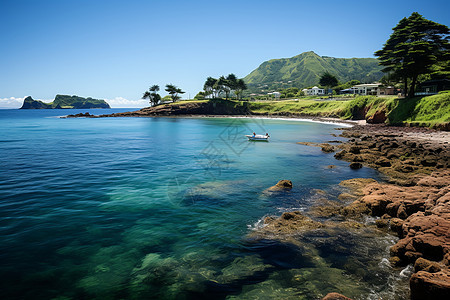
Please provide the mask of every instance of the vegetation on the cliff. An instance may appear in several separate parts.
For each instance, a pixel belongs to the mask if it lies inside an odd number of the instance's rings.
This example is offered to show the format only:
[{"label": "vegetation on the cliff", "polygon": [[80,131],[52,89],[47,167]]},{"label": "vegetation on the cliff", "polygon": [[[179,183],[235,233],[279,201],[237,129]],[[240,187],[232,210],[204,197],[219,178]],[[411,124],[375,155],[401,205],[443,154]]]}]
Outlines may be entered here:
[{"label": "vegetation on the cliff", "polygon": [[234,74],[230,74],[226,77],[222,76],[217,79],[212,77],[207,78],[204,84],[204,92],[198,94],[197,98],[210,96],[213,98],[219,98],[221,94],[225,94],[225,97],[227,100],[231,93],[235,94],[238,100],[241,96],[243,91],[247,89],[247,87],[243,79],[238,79]]},{"label": "vegetation on the cliff", "polygon": [[419,123],[425,126],[432,126],[436,124],[450,122],[450,92],[446,92],[431,96],[406,99],[400,99],[392,97],[361,96],[349,101],[319,101],[309,100],[289,101],[267,102],[253,102],[249,103],[249,109],[254,113],[274,115],[279,114],[293,114],[328,117],[338,117],[344,119],[369,119],[378,114],[382,114],[387,117],[384,122],[391,124],[395,124],[410,123],[415,124]]},{"label": "vegetation on the cliff", "polygon": [[290,58],[276,59],[270,60],[263,63],[243,79],[248,85],[250,92],[259,92],[262,90],[277,90],[281,88],[295,87],[302,88],[309,86],[317,85],[323,73],[328,72],[335,75],[339,81],[344,82],[352,80],[358,80],[362,82],[372,82],[380,79],[383,75],[378,60],[374,58],[339,58],[320,56],[311,51]]},{"label": "vegetation on the cliff", "polygon": [[103,100],[93,99],[89,97],[85,98],[73,95],[74,96],[66,95],[56,95],[54,101],[50,103],[46,103],[42,101],[38,100],[34,100],[31,96],[25,98],[21,109],[81,109],[104,108],[110,108],[109,104]]},{"label": "vegetation on the cliff", "polygon": [[179,93],[180,94],[184,94],[185,92],[181,90],[181,89],[176,86],[172,84],[167,84],[166,87],[165,91],[169,93],[171,97],[174,102],[180,99]]},{"label": "vegetation on the cliff", "polygon": [[186,101],[180,102],[180,104],[199,103],[213,103],[216,110],[190,112],[188,107],[184,107],[186,114],[241,114],[245,112],[249,114],[275,116],[304,116],[331,117],[352,120],[367,120],[372,123],[403,124],[408,124],[433,127],[439,124],[450,124],[450,92],[443,92],[437,95],[404,99],[393,97],[359,96],[351,100],[328,101],[306,100],[266,101],[255,102],[226,100],[220,100]]}]

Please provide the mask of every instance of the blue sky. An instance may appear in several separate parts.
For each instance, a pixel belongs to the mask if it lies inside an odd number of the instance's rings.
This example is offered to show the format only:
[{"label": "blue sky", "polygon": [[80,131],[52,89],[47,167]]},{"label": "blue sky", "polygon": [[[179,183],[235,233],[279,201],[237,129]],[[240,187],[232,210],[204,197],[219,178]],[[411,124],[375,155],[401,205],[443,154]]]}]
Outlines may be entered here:
[{"label": "blue sky", "polygon": [[450,26],[450,1],[319,1],[293,1],[289,0],[267,1],[234,1],[153,1],[37,0],[33,1],[11,0],[0,0],[0,107],[18,107],[24,97],[30,95],[35,99],[50,100],[57,94],[68,94],[105,99],[116,107],[140,107],[146,105],[146,101],[138,101],[149,85],[158,84],[162,87],[169,83],[175,84],[192,97],[201,89],[206,78],[234,73],[239,77],[244,77],[266,60],[293,56],[311,50],[321,55],[339,57],[373,57],[373,53],[381,48],[400,19],[416,11],[428,19]]}]

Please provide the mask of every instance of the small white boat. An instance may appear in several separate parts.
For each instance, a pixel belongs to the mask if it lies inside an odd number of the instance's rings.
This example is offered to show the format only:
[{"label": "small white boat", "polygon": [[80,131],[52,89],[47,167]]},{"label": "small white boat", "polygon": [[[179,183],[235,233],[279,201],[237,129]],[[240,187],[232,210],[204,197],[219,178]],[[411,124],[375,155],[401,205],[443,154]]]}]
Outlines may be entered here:
[{"label": "small white boat", "polygon": [[268,142],[269,140],[269,135],[246,135],[246,136],[249,140],[250,141],[264,141]]}]

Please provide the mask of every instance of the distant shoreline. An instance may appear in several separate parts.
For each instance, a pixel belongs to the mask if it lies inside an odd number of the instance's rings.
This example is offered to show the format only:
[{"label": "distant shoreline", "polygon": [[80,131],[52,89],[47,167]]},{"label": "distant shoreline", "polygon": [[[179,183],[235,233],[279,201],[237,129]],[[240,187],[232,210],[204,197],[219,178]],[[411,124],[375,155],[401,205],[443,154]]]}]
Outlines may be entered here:
[{"label": "distant shoreline", "polygon": [[135,112],[125,112],[127,113],[122,113],[106,115],[92,115],[88,113],[82,113],[74,115],[68,115],[59,117],[62,118],[97,118],[120,117],[128,117],[151,118],[157,118],[161,117],[168,118],[234,118],[257,119],[266,119],[268,120],[273,119],[291,121],[299,121],[319,123],[328,124],[337,124],[346,127],[351,127],[357,125],[366,125],[366,120],[345,120],[337,118],[326,117],[308,116],[293,116],[295,115],[287,116],[264,115],[256,114],[229,115],[207,114],[188,114],[166,115],[154,115],[132,114]]}]

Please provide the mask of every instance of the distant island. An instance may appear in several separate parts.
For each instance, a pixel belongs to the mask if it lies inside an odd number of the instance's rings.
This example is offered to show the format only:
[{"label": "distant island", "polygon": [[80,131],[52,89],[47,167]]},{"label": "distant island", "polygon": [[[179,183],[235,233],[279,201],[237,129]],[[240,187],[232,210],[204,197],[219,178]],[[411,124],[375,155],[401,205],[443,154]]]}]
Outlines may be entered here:
[{"label": "distant island", "polygon": [[31,96],[26,97],[21,108],[19,109],[83,109],[106,108],[110,108],[109,104],[105,100],[93,99],[89,97],[85,98],[73,95],[74,96],[66,95],[56,95],[54,101],[50,103],[46,103],[42,101],[38,100],[34,100]]}]

